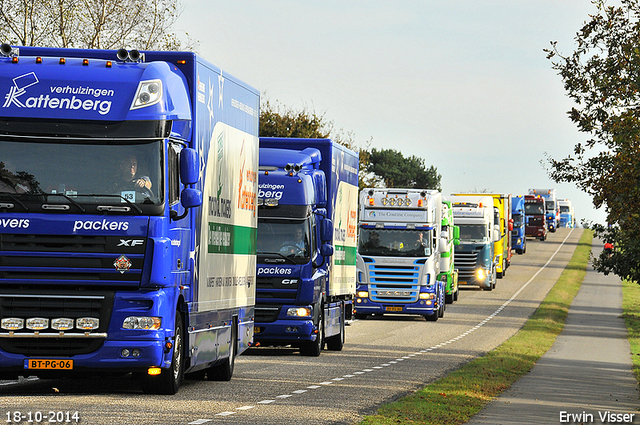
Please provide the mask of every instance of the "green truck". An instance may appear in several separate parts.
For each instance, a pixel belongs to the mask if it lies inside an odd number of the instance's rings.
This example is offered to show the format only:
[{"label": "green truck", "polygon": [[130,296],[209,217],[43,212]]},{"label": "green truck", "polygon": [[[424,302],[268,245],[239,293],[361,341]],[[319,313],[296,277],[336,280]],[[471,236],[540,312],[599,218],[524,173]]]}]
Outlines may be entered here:
[{"label": "green truck", "polygon": [[455,267],[454,256],[454,247],[459,244],[459,227],[454,225],[453,218],[453,209],[450,201],[442,200],[441,242],[446,248],[441,252],[440,263],[440,272],[437,279],[445,281],[445,302],[450,304],[457,300],[459,295],[458,282],[458,271]]}]

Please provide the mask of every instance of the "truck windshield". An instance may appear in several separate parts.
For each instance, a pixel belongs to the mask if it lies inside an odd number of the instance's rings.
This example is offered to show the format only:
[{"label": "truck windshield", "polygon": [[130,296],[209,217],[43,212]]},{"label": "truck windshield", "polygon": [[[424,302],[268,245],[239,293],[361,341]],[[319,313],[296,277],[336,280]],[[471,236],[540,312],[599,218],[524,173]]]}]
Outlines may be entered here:
[{"label": "truck windshield", "polygon": [[[122,211],[133,211],[140,213],[149,206],[162,205],[164,195],[162,174],[164,154],[162,141],[150,141],[133,145],[109,144],[102,142],[66,142],[47,139],[35,142],[0,140],[0,201],[12,201],[24,210],[41,212],[58,203],[65,208],[50,208],[55,212],[68,208],[71,212]],[[31,208],[33,203],[38,204],[37,208]],[[104,209],[95,208],[104,205]]]},{"label": "truck windshield", "polygon": [[553,201],[545,201],[545,207],[547,211],[555,211],[555,202]]},{"label": "truck windshield", "polygon": [[359,236],[359,249],[360,254],[367,255],[389,256],[396,257],[421,257],[430,256],[432,251],[431,243],[432,239],[432,230],[408,229],[373,229],[361,228]]},{"label": "truck windshield", "polygon": [[560,206],[560,212],[563,213],[569,213],[570,211],[570,207],[568,206]]},{"label": "truck windshield", "polygon": [[544,210],[541,204],[542,203],[526,203],[525,206],[525,215],[542,215],[544,214]]},{"label": "truck windshield", "polygon": [[512,217],[514,221],[513,226],[515,227],[519,227],[524,226],[523,214],[514,214]]},{"label": "truck windshield", "polygon": [[468,242],[485,242],[489,241],[489,238],[487,226],[484,224],[459,224],[460,232],[460,240]]},{"label": "truck windshield", "polygon": [[258,222],[257,237],[257,255],[284,257],[300,264],[305,263],[309,261],[311,252],[310,247],[310,231],[309,220],[289,220],[269,218],[260,218]]}]

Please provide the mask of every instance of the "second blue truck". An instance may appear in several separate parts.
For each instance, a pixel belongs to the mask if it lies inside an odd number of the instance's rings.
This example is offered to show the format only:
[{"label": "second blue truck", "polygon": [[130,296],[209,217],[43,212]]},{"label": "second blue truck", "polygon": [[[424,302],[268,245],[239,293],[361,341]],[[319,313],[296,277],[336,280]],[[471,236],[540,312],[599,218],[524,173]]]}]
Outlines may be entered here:
[{"label": "second blue truck", "polygon": [[290,345],[299,348],[302,355],[318,356],[325,345],[332,350],[342,350],[345,334],[345,321],[351,318],[356,280],[356,244],[359,158],[356,153],[328,139],[260,138],[260,151],[258,207],[257,290],[254,342],[261,345]]}]

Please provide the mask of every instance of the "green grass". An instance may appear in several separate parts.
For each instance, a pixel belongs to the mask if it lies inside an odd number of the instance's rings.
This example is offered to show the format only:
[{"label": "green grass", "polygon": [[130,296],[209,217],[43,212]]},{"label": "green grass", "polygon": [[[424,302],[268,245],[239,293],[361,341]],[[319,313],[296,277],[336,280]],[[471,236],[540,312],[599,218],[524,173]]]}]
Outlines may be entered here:
[{"label": "green grass", "polygon": [[[476,359],[411,395],[394,402],[382,406],[376,415],[365,417],[361,425],[417,424],[426,425],[449,425],[465,423],[495,397],[532,369],[536,361],[551,348],[558,334],[562,331],[569,308],[585,277],[593,235],[591,231],[585,230],[571,259],[559,279],[533,315],[515,335],[494,350]],[[640,288],[636,288],[635,315],[626,317],[634,323],[636,350],[640,349],[640,334],[637,329],[640,325]],[[635,373],[640,378],[640,355],[634,355]]]},{"label": "green grass", "polygon": [[628,336],[631,348],[632,364],[633,371],[640,384],[640,285],[627,281],[623,281],[623,313],[628,332]]}]

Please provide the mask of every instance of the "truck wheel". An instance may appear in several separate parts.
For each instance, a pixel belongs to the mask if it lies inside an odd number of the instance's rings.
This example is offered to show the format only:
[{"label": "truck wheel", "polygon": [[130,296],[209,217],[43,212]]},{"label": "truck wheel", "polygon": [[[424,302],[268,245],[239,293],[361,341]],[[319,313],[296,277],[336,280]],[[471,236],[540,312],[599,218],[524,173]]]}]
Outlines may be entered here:
[{"label": "truck wheel", "polygon": [[453,297],[454,301],[457,301],[459,296],[459,288],[457,287]]},{"label": "truck wheel", "polygon": [[230,381],[232,377],[234,369],[236,353],[237,353],[237,322],[235,317],[232,322],[231,333],[231,338],[229,350],[229,356],[220,363],[210,367],[207,371],[207,379],[211,381]]},{"label": "truck wheel", "polygon": [[431,315],[424,315],[425,319],[428,321],[435,322],[438,320],[439,316],[438,311],[436,311]]},{"label": "truck wheel", "polygon": [[184,374],[184,327],[181,313],[176,311],[175,334],[172,350],[172,360],[169,369],[162,369],[161,374],[157,376],[153,376],[145,375],[142,379],[142,383],[143,391],[148,394],[159,394],[172,395],[176,393],[180,387]]},{"label": "truck wheel", "polygon": [[446,294],[445,297],[445,303],[449,304],[453,303],[454,299],[454,295],[453,293],[451,294]]},{"label": "truck wheel", "polygon": [[340,331],[338,335],[332,336],[326,339],[326,349],[334,351],[342,351],[344,345],[345,337],[345,319],[344,308],[341,309],[340,326]]},{"label": "truck wheel", "polygon": [[300,350],[300,354],[304,356],[318,357],[319,356],[324,345],[324,322],[323,317],[324,313],[324,309],[321,305],[321,308],[319,317],[318,326],[317,324],[318,332],[317,337],[315,341],[306,341],[301,345]]},{"label": "truck wheel", "polygon": [[368,315],[363,313],[355,313],[355,319],[362,320],[366,319]]}]

